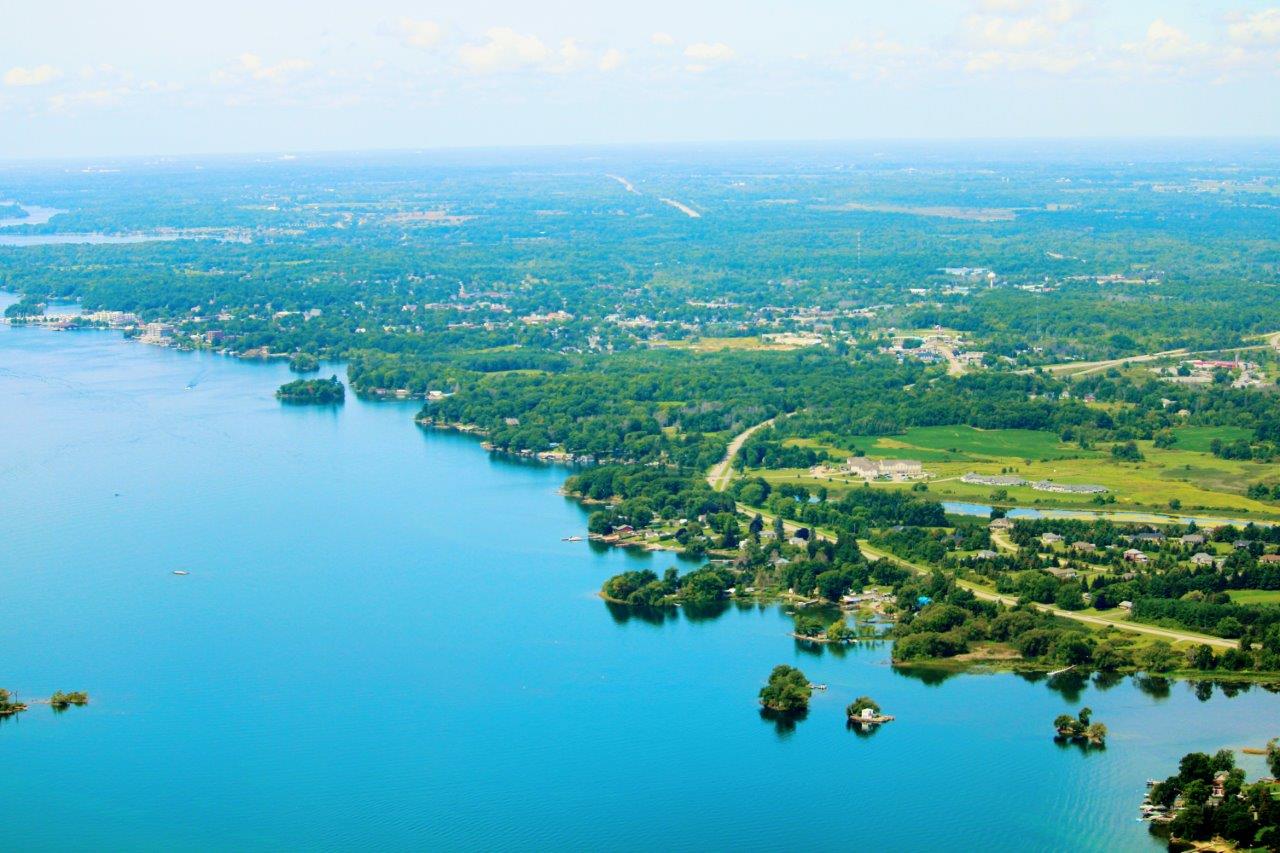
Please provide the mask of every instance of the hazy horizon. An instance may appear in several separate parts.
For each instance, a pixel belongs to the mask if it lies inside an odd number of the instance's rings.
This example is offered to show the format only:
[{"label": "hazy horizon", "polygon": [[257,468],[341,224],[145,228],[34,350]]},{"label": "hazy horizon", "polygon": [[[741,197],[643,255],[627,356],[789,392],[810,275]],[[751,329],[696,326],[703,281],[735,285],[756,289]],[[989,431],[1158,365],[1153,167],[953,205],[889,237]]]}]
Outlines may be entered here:
[{"label": "hazy horizon", "polygon": [[12,131],[0,144],[0,159],[199,155],[277,152],[498,148],[505,147],[891,140],[1258,138],[1280,136],[1280,111],[1268,109],[1280,82],[1280,5],[1252,0],[1103,3],[1092,0],[911,0],[896,4],[844,4],[811,0],[780,9],[766,2],[683,4],[662,0],[639,7],[613,7],[563,0],[530,6],[501,0],[466,5],[372,0],[356,8],[333,2],[253,4],[239,0],[217,7],[183,7],[136,0],[97,9],[56,1],[20,9],[0,39],[0,117]]}]

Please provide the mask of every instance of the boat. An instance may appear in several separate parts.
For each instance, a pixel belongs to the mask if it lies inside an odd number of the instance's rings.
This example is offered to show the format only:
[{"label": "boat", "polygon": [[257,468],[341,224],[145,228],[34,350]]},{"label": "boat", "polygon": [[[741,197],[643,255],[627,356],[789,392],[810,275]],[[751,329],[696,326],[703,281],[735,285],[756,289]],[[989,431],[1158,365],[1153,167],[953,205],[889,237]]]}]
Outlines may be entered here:
[{"label": "boat", "polygon": [[177,575],[184,576],[190,574],[190,572],[186,570],[182,570],[173,570],[172,574]]},{"label": "boat", "polygon": [[568,542],[578,542],[583,541],[583,537],[575,535],[573,536],[563,537],[561,541]]}]

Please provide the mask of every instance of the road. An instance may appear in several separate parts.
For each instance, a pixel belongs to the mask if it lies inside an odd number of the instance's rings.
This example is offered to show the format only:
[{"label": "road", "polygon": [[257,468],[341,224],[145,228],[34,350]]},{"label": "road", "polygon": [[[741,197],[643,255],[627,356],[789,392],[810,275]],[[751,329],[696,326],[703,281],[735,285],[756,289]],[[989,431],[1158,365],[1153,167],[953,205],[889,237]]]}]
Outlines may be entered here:
[{"label": "road", "polygon": [[729,444],[725,455],[721,461],[712,466],[707,475],[707,483],[716,491],[724,491],[728,486],[732,478],[732,461],[747,439],[757,431],[773,424],[776,418],[772,418],[753,426],[734,437]]},{"label": "road", "polygon": [[[1163,628],[1109,617],[1062,609],[1048,605],[1034,604],[1037,609],[1064,618],[1100,627],[1109,627],[1156,637],[1176,642],[1201,643],[1219,650],[1239,647],[1235,641],[1192,632]],[[859,539],[859,548],[866,556],[889,561],[918,573],[928,573],[929,569],[878,549]],[[998,602],[1009,607],[1018,603],[1017,598],[992,592],[968,581],[956,579],[957,585],[972,592],[979,599]]]},{"label": "road", "polygon": [[[1112,367],[1124,366],[1129,364],[1147,362],[1169,357],[1182,356],[1188,357],[1211,355],[1226,352],[1237,352],[1264,349],[1269,345],[1280,350],[1280,333],[1268,333],[1267,335],[1255,336],[1265,338],[1269,343],[1192,352],[1185,348],[1174,349],[1160,352],[1092,362],[1070,362],[1044,366],[1044,370],[1055,375],[1061,374],[1075,376],[1082,376],[1103,371]],[[1025,370],[1020,372],[1033,372],[1033,370]]]},{"label": "road", "polygon": [[[1099,627],[1109,627],[1172,641],[1207,645],[1220,651],[1239,646],[1233,641],[1193,632],[1162,628],[1121,619],[1066,610],[1047,605],[1035,604],[1038,609],[1056,616]],[[731,479],[733,458],[746,440],[758,430],[773,423],[773,418],[745,430],[731,441],[725,458],[708,472],[707,481],[715,491],[725,491]],[[858,540],[859,548],[869,558],[884,559],[918,573],[927,574],[932,570],[874,547],[864,540]],[[998,602],[1008,606],[1018,604],[1017,599],[990,591],[968,581],[956,579],[957,585],[972,592],[979,599]],[[772,523],[774,517],[758,508],[739,503],[735,505],[739,512],[748,515],[759,514],[766,523]],[[834,541],[830,533],[815,529],[814,533],[819,539]],[[784,521],[784,529],[793,530],[802,526],[793,522]]]}]

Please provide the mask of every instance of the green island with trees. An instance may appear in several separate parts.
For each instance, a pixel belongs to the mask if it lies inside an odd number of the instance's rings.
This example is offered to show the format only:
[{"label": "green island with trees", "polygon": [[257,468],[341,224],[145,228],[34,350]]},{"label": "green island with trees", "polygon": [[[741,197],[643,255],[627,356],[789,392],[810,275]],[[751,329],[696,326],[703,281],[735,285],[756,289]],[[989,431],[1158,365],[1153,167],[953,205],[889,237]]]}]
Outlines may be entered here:
[{"label": "green island with trees", "polygon": [[[49,704],[57,712],[65,711],[72,706],[83,706],[89,703],[89,694],[82,691],[57,691],[46,700],[36,704]],[[0,689],[0,718],[13,716],[19,713],[29,710],[29,704],[18,700],[16,696],[8,690]]]},{"label": "green island with trees", "polygon": [[1108,731],[1104,723],[1091,721],[1092,711],[1089,707],[1084,707],[1074,716],[1067,714],[1060,715],[1054,719],[1055,738],[1062,740],[1067,740],[1093,747],[1104,747]]},{"label": "green island with trees", "polygon": [[300,379],[283,384],[276,392],[277,398],[285,402],[311,404],[331,404],[344,402],[346,389],[336,375],[326,379]]},{"label": "green island with trees", "polygon": [[807,711],[812,693],[812,688],[808,679],[802,671],[788,665],[778,665],[771,672],[766,685],[759,692],[759,701],[764,710],[780,714],[793,715]]}]

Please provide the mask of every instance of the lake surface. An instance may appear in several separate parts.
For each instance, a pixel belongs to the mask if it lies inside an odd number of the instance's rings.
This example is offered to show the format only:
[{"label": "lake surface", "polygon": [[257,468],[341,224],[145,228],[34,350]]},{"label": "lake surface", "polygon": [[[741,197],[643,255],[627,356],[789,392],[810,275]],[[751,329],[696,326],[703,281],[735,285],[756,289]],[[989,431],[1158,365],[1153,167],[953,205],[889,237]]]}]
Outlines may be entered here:
[{"label": "lake surface", "polygon": [[53,217],[66,211],[61,209],[44,206],[26,204],[10,200],[0,200],[0,205],[16,204],[23,209],[26,215],[21,217],[0,217],[0,228],[22,225],[41,225],[50,221]]},{"label": "lake surface", "polygon": [[[861,847],[879,850],[1159,850],[1135,817],[1147,777],[1167,775],[1185,751],[1261,744],[1280,729],[1280,696],[1258,689],[1200,700],[1190,685],[1034,683],[1012,675],[961,675],[937,683],[893,671],[886,645],[815,654],[786,636],[790,621],[775,608],[727,608],[719,614],[683,614],[656,624],[609,609],[594,594],[605,577],[629,567],[667,568],[674,560],[559,541],[584,529],[584,510],[556,494],[565,470],[489,457],[473,439],[416,428],[413,404],[348,402],[339,408],[282,407],[272,396],[288,369],[126,343],[116,333],[0,327],[0,685],[35,699],[58,689],[90,691],[93,704],[58,715],[42,705],[0,725],[0,823],[9,849],[654,849]],[[786,661],[830,686],[792,731],[781,731],[758,715],[754,696],[771,667]],[[1109,748],[1091,754],[1053,744],[1050,720],[1085,704],[1112,730]],[[845,730],[843,706],[861,693],[876,697],[898,719],[867,738]]]},{"label": "lake surface", "polygon": [[[1269,526],[1275,523],[1268,520],[1186,515],[1168,515],[1148,512],[1117,510],[1104,510],[1042,509],[1026,507],[1010,507],[1006,513],[1009,518],[1043,519],[1048,518],[1089,520],[1103,519],[1119,523],[1160,524],[1189,524],[1193,522],[1198,525],[1214,527],[1226,525],[1243,526],[1251,522],[1256,525]],[[955,501],[941,501],[945,512],[954,515],[990,517],[992,505]]]},{"label": "lake surface", "polygon": [[[163,242],[187,239],[234,239],[200,232],[178,230],[103,234],[95,232],[30,234],[26,233],[0,233],[0,246],[29,246],[90,244],[94,245],[129,244],[159,241]],[[0,201],[0,204],[19,204],[28,215],[24,217],[0,217],[0,229],[11,227],[44,225],[56,216],[68,211],[61,209],[10,201]]]}]

